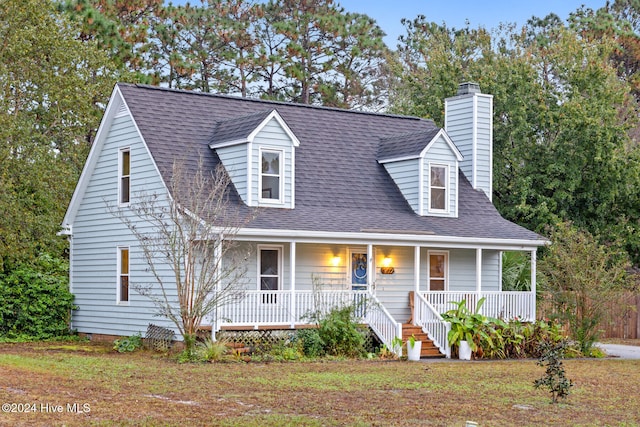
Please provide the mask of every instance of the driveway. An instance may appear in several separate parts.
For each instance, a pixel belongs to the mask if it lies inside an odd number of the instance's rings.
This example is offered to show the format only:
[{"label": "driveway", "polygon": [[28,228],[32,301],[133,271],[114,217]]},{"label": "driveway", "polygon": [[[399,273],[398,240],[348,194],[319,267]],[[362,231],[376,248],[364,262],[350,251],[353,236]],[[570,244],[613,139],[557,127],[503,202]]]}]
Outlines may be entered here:
[{"label": "driveway", "polygon": [[617,357],[623,359],[640,359],[640,346],[635,346],[615,344],[609,344],[597,343],[596,345],[602,349],[606,352],[608,356],[613,357]]}]

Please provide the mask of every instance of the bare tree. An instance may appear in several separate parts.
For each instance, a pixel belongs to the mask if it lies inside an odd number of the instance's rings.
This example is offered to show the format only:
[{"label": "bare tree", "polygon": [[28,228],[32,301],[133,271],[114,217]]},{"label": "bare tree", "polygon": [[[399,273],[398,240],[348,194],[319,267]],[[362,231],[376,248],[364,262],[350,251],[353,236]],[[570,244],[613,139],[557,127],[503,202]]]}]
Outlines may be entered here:
[{"label": "bare tree", "polygon": [[138,240],[143,256],[156,283],[131,283],[132,289],[151,299],[157,310],[157,315],[168,318],[175,324],[184,340],[186,352],[192,352],[195,342],[196,334],[204,318],[220,307],[245,296],[242,285],[246,272],[248,249],[239,245],[235,238],[240,228],[251,219],[253,212],[241,209],[230,200],[230,178],[221,164],[212,170],[204,165],[204,161],[201,157],[196,168],[185,161],[174,163],[168,196],[144,193],[136,194],[128,208],[109,207],[110,211],[124,223]]}]

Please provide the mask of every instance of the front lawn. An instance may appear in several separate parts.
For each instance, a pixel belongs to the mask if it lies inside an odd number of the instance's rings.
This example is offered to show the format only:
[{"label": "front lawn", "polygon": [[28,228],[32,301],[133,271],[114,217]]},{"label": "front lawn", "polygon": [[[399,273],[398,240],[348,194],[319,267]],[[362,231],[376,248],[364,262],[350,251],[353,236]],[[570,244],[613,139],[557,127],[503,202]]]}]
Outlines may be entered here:
[{"label": "front lawn", "polygon": [[111,346],[81,343],[33,343],[29,344],[0,344],[0,425],[35,426],[65,425],[134,426],[254,426],[345,426],[403,426],[418,425],[463,426],[468,419],[482,426],[601,426],[640,426],[640,360],[565,360],[566,374],[575,384],[567,401],[557,405],[550,404],[550,396],[546,391],[533,389],[533,381],[545,373],[533,360],[460,362],[441,360],[421,363],[394,361],[333,361],[329,362],[178,364],[171,358],[144,351],[123,354],[112,351]]}]

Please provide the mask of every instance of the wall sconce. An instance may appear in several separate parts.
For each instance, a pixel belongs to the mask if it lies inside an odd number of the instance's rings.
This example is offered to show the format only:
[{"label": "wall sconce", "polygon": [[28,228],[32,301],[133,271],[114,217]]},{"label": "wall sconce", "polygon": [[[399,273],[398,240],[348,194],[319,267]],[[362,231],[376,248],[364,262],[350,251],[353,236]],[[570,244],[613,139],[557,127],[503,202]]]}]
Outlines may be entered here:
[{"label": "wall sconce", "polygon": [[333,266],[339,266],[341,262],[341,257],[339,256],[333,256],[331,261]]},{"label": "wall sconce", "polygon": [[393,274],[395,270],[394,271],[394,267],[391,265],[393,260],[389,257],[385,257],[383,260],[381,270],[381,274]]}]

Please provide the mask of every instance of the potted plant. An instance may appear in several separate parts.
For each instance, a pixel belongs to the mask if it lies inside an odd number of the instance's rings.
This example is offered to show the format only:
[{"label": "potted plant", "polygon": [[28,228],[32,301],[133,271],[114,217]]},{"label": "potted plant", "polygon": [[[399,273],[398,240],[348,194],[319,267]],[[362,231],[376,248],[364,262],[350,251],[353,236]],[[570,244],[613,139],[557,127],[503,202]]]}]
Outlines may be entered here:
[{"label": "potted plant", "polygon": [[482,330],[483,325],[488,322],[488,318],[478,313],[486,298],[480,298],[473,313],[466,307],[466,299],[459,302],[452,302],[457,307],[442,314],[442,318],[451,324],[451,328],[447,336],[449,345],[458,348],[459,358],[463,360],[470,360],[472,353],[478,348],[475,339],[477,335],[481,336],[485,334]]},{"label": "potted plant", "polygon": [[421,349],[422,342],[416,339],[413,334],[407,339],[407,356],[408,360],[413,361],[417,361],[420,359]]}]

